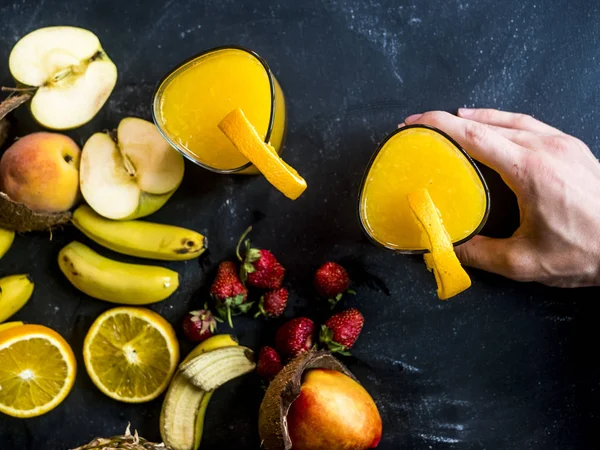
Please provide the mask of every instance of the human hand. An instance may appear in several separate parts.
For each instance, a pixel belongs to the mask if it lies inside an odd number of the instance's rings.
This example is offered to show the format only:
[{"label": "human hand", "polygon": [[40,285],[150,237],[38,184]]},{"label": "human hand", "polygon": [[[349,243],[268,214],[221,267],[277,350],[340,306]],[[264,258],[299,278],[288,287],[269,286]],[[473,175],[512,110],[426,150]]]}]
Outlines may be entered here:
[{"label": "human hand", "polygon": [[511,238],[503,239],[477,236],[455,249],[462,264],[502,275],[518,281],[536,281],[548,285],[562,287],[576,287],[600,285],[600,164],[587,146],[581,141],[529,116],[490,109],[459,109],[458,117],[445,112],[435,111],[411,116],[404,120],[406,124],[425,124],[433,126],[449,134],[474,158],[498,172],[517,197],[520,211],[520,226]]}]

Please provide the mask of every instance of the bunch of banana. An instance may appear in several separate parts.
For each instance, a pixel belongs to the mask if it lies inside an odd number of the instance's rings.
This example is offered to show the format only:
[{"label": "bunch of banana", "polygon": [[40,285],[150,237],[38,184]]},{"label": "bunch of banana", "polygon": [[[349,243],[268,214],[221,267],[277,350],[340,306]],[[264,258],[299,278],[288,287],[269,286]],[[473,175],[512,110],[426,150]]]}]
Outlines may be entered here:
[{"label": "bunch of banana", "polygon": [[6,320],[21,309],[27,302],[30,298],[33,292],[34,284],[28,274],[20,274],[18,275],[12,275],[0,279],[0,324]]},{"label": "bunch of banana", "polygon": [[172,380],[164,400],[160,420],[161,436],[165,444],[175,450],[195,450],[200,446],[203,430],[205,414],[214,390],[234,378],[253,371],[255,367],[252,351],[245,347],[240,346],[230,335],[217,335],[208,339],[196,347],[181,364]]},{"label": "bunch of banana", "polygon": [[[102,256],[79,242],[72,242],[61,250],[58,261],[62,271],[74,286],[89,296],[114,303],[141,305],[150,304],[163,300],[172,294],[179,286],[178,273],[162,267],[119,262]],[[184,228],[138,220],[115,221],[100,216],[85,204],[79,207],[73,214],[72,223],[85,235],[97,243],[116,252],[136,257],[170,261],[188,260],[200,256],[206,249],[206,238],[199,233]]]}]

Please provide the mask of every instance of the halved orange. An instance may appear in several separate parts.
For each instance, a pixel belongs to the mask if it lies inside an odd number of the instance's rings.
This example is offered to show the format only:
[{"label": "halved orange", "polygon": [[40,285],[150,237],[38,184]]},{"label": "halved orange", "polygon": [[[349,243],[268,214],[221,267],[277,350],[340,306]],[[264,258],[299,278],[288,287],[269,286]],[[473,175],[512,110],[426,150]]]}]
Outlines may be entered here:
[{"label": "halved orange", "polygon": [[302,194],[307,187],[306,181],[301,177],[295,169],[290,166],[281,158],[270,144],[265,143],[245,116],[241,109],[237,108],[230,112],[218,125],[221,130],[235,146],[265,177],[270,183],[290,199],[295,200]]},{"label": "halved orange", "polygon": [[26,418],[38,416],[48,412],[56,407],[66,398],[73,386],[76,374],[76,361],[71,347],[58,333],[44,326],[28,324],[6,328],[0,334],[0,411],[13,417]]},{"label": "halved orange", "polygon": [[173,328],[164,318],[148,309],[132,307],[120,307],[111,309],[100,315],[92,325],[85,339],[83,355],[87,371],[94,384],[106,395],[116,400],[131,403],[139,403],[149,401],[157,397],[166,389],[179,361],[179,346]]},{"label": "halved orange", "polygon": [[453,297],[471,286],[471,280],[455,254],[453,245],[449,235],[443,224],[441,217],[427,189],[422,189],[408,194],[409,205],[428,237],[430,253],[426,254],[424,258],[428,269],[433,271],[438,288],[438,297],[443,300]]}]

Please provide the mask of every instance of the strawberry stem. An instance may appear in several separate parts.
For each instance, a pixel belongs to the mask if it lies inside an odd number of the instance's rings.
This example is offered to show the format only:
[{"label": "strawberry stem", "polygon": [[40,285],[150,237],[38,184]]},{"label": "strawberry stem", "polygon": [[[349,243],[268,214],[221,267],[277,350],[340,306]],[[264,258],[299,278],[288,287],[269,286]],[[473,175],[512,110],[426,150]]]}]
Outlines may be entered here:
[{"label": "strawberry stem", "polygon": [[227,309],[227,317],[228,323],[231,328],[233,328],[232,319],[231,311],[231,307],[228,306]]},{"label": "strawberry stem", "polygon": [[244,240],[252,230],[252,226],[249,226],[246,230],[241,236],[236,247],[236,255],[239,261],[242,262],[243,260],[240,253],[240,248]]}]

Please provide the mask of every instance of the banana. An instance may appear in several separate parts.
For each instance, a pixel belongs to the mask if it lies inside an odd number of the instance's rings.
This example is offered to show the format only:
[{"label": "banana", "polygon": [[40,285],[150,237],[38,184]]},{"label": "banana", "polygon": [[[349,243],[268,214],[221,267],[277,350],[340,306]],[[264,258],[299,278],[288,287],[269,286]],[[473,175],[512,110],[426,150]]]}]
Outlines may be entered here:
[{"label": "banana", "polygon": [[231,380],[254,370],[255,366],[252,350],[241,346],[222,348],[204,353],[180,365],[179,369],[183,376],[185,377],[194,385],[205,391],[211,391],[216,389]]},{"label": "banana", "polygon": [[144,258],[172,261],[193,259],[201,255],[206,249],[206,239],[202,234],[184,228],[139,220],[117,221],[107,219],[97,214],[86,204],[76,209],[73,214],[72,223],[88,237],[104,247],[119,253]]},{"label": "banana", "polygon": [[[200,445],[204,424],[204,419],[208,405],[213,393],[204,391],[194,386],[178,371],[172,380],[164,400],[160,418],[161,437],[166,444],[174,450],[196,450]],[[184,363],[193,359],[203,353],[226,347],[234,347],[239,344],[229,335],[222,334],[213,336],[200,344],[184,359]]]},{"label": "banana", "polygon": [[0,228],[0,258],[2,258],[11,247],[15,236],[15,232],[13,231],[2,228]]},{"label": "banana", "polygon": [[34,284],[28,274],[21,274],[4,277],[0,281],[0,323],[6,320],[22,308],[30,298],[34,288]]},{"label": "banana", "polygon": [[9,329],[24,325],[25,324],[21,321],[14,321],[10,322],[7,322],[0,324],[0,333]]},{"label": "banana", "polygon": [[92,297],[114,303],[137,305],[144,305],[158,302],[170,296],[179,287],[179,278],[177,272],[158,266],[131,264],[115,261],[100,255],[88,247],[74,240],[59,252],[58,260],[60,268],[71,283],[78,289]]}]

